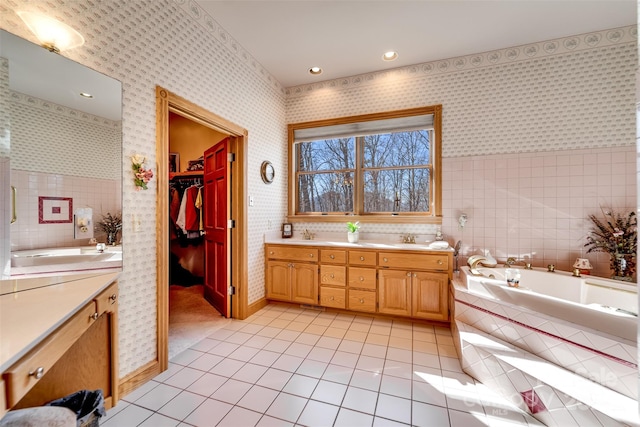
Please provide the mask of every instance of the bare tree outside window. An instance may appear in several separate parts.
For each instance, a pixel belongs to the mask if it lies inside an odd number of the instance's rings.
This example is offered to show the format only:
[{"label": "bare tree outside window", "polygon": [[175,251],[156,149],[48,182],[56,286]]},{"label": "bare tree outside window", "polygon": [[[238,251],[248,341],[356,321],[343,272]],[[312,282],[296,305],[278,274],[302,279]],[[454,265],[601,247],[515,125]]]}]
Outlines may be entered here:
[{"label": "bare tree outside window", "polygon": [[405,216],[417,215],[425,217],[440,216],[438,202],[440,197],[440,152],[441,106],[434,106],[375,115],[375,119],[366,116],[290,125],[290,134],[293,138],[290,144],[290,157],[293,169],[292,176],[293,191],[291,208],[294,215],[317,215],[322,218],[339,215]]}]

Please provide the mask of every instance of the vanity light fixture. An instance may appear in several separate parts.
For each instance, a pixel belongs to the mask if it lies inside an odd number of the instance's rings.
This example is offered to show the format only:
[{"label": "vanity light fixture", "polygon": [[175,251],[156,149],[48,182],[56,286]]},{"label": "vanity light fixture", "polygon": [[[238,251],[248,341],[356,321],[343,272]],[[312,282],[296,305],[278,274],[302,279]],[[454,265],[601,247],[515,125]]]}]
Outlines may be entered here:
[{"label": "vanity light fixture", "polygon": [[385,53],[384,53],[382,57],[383,60],[386,61],[392,61],[398,58],[398,53],[394,51],[389,51]]},{"label": "vanity light fixture", "polygon": [[83,45],[85,40],[82,35],[70,26],[44,14],[26,11],[16,12],[38,39],[43,47],[54,53],[73,48],[78,47]]},{"label": "vanity light fixture", "polygon": [[86,92],[80,92],[79,96],[80,95],[82,97],[90,99],[92,99],[95,97],[91,94]]},{"label": "vanity light fixture", "polygon": [[322,69],[319,67],[312,67],[309,69],[309,73],[313,75],[318,75],[322,73]]}]

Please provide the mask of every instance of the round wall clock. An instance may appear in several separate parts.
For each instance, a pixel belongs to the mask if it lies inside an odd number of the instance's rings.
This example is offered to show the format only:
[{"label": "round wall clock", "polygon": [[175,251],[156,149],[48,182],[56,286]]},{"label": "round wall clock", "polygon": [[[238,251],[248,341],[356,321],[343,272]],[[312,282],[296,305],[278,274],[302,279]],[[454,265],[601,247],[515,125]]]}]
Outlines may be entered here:
[{"label": "round wall clock", "polygon": [[275,170],[271,162],[267,161],[263,161],[261,167],[261,176],[263,181],[268,184],[272,183],[274,179],[275,175]]}]

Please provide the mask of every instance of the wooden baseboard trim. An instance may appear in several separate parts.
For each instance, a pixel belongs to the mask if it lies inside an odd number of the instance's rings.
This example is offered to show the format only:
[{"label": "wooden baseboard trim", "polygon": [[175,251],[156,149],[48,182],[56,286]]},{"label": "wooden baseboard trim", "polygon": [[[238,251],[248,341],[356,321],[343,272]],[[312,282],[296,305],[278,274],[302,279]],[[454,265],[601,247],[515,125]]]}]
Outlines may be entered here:
[{"label": "wooden baseboard trim", "polygon": [[125,396],[150,380],[154,377],[161,373],[160,369],[160,365],[158,361],[154,360],[139,368],[123,378],[119,379],[119,387],[118,389],[120,398]]},{"label": "wooden baseboard trim", "polygon": [[262,298],[248,305],[247,310],[247,316],[244,318],[249,317],[268,305],[270,303],[264,298]]}]

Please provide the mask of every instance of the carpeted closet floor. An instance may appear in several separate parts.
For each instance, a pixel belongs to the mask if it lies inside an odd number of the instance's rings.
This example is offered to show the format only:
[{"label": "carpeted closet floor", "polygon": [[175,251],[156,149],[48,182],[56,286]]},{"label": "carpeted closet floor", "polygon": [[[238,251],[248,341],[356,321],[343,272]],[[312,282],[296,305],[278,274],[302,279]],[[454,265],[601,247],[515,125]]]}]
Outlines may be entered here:
[{"label": "carpeted closet floor", "polygon": [[226,319],[203,298],[203,285],[184,287],[177,285],[171,285],[169,299],[169,359],[202,340],[216,330],[222,328],[231,322],[231,319]]}]

